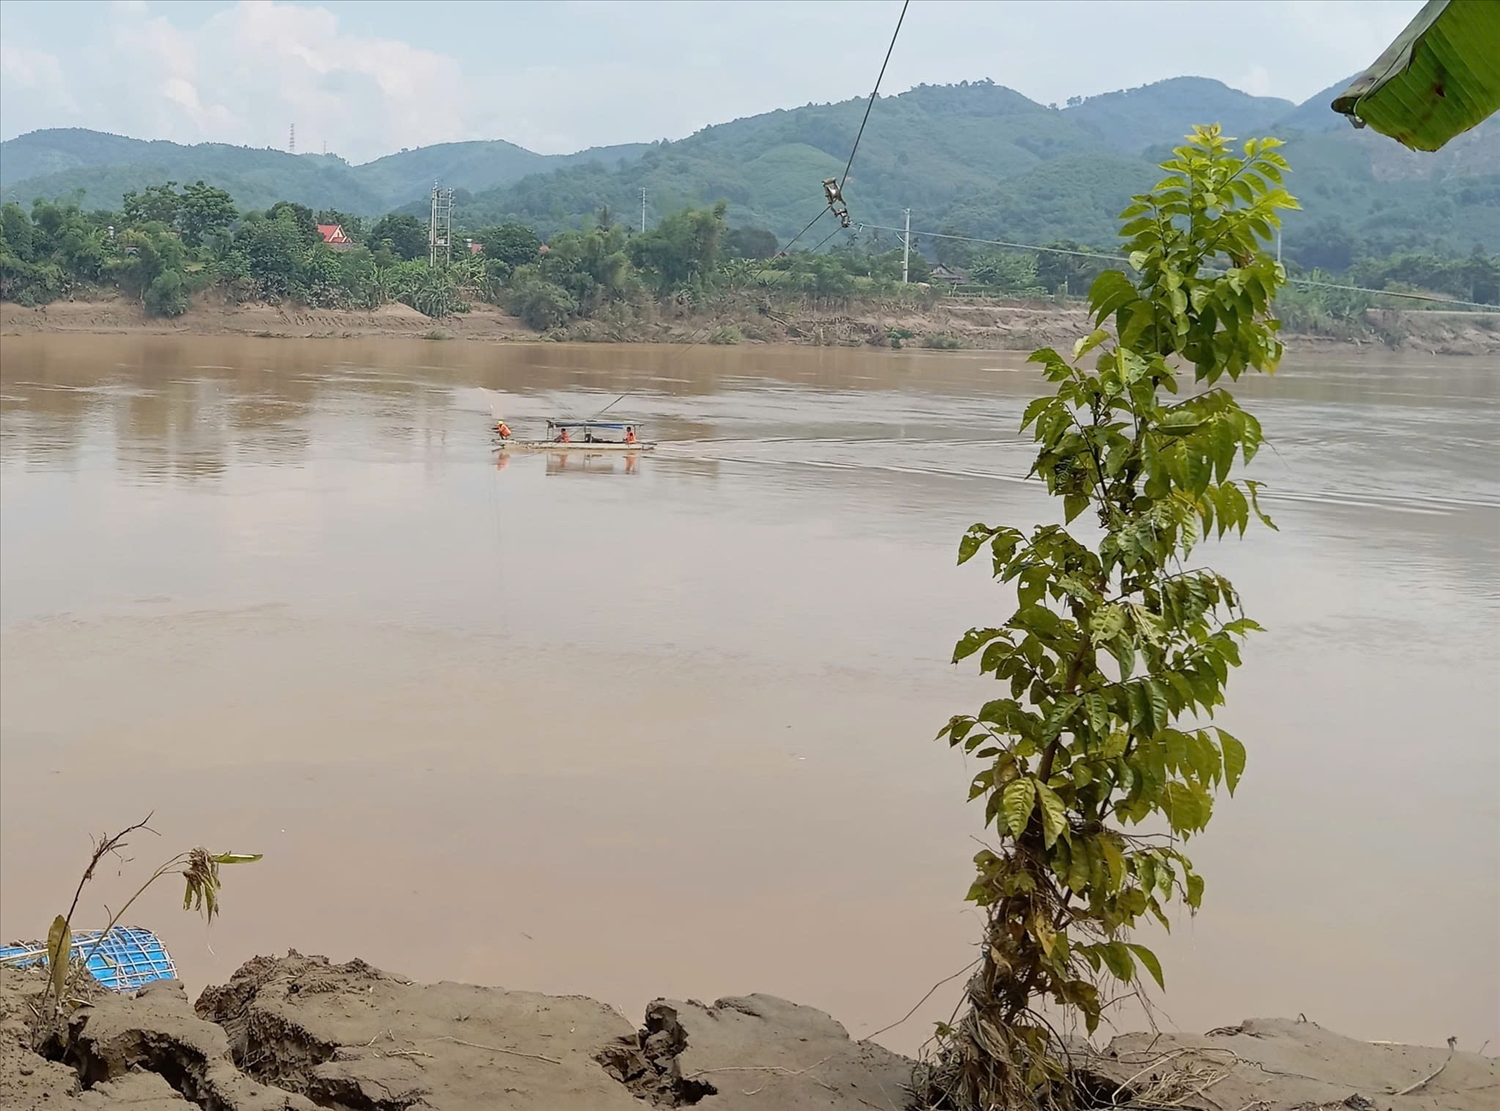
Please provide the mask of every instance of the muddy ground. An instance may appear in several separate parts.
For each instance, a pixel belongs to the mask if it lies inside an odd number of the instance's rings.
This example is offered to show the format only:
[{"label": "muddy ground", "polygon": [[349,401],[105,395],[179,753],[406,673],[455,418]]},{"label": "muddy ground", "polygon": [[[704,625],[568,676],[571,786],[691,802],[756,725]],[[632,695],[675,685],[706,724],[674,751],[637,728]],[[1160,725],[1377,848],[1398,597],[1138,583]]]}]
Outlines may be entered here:
[{"label": "muddy ground", "polygon": [[[181,1111],[194,1105],[210,1111],[405,1111],[409,1108],[451,1111],[603,1111],[685,1106],[738,1111],[900,1111],[917,1106],[911,1087],[913,1062],[870,1042],[855,1042],[824,1012],[761,994],[705,1003],[657,1000],[640,1027],[600,1001],[450,983],[418,984],[355,960],[341,965],[294,954],[248,961],[225,986],[207,988],[193,1005],[177,981],[158,982],[129,997],[97,992],[38,1053],[30,1036],[43,976],[0,969],[0,1106],[17,1111],[126,1107],[142,1111]],[[1500,1099],[1500,1062],[1473,1053],[1353,1041],[1304,1020],[1254,1020],[1201,1035],[1127,1035],[1080,1059],[1106,1106],[1176,1107],[1206,1111],[1481,1111]]]},{"label": "muddy ground", "polygon": [[[493,306],[476,303],[471,311],[434,320],[401,303],[371,311],[320,309],[258,303],[228,304],[205,295],[196,299],[187,313],[173,320],[146,316],[140,303],[127,299],[60,301],[34,309],[0,301],[0,335],[57,333],[227,335],[306,338],[351,338],[377,335],[495,341],[534,341],[540,338],[588,342],[753,343],[889,347],[895,343],[915,347],[1029,351],[1039,346],[1067,345],[1090,330],[1082,304],[1012,303],[980,299],[940,298],[928,304],[856,303],[843,307],[793,301],[774,304],[747,297],[704,312],[672,307],[632,309],[577,322],[543,335]],[[1421,312],[1409,313],[1371,310],[1363,327],[1347,329],[1345,338],[1288,334],[1289,348],[1316,349],[1358,346],[1453,355],[1500,355],[1500,313]]]}]

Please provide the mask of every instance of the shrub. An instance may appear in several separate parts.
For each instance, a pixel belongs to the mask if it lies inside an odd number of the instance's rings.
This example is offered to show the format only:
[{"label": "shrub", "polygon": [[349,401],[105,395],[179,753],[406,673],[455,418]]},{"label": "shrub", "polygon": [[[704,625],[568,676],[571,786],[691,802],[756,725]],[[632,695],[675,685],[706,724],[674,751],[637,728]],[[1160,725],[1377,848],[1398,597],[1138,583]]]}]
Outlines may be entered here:
[{"label": "shrub", "polygon": [[562,287],[533,275],[522,274],[511,285],[508,308],[529,326],[540,331],[546,331],[561,326],[579,308],[576,300]]},{"label": "shrub", "polygon": [[175,270],[168,270],[155,277],[145,292],[143,300],[146,311],[152,316],[175,317],[182,315],[187,311],[189,300],[187,285],[181,273]]},{"label": "shrub", "polygon": [[927,333],[923,338],[923,346],[930,349],[945,350],[956,350],[964,347],[964,342],[957,336],[949,332]]}]

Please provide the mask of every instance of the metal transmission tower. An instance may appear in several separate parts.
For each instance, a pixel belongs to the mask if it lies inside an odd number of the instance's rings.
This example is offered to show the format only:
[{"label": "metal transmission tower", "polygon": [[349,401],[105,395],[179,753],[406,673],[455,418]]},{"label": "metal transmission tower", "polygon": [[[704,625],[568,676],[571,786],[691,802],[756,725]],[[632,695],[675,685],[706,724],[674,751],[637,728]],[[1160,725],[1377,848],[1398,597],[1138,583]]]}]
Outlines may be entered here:
[{"label": "metal transmission tower", "polygon": [[430,266],[436,268],[440,261],[445,264],[451,262],[451,216],[453,200],[453,188],[441,188],[435,181],[431,195],[430,222],[429,226]]},{"label": "metal transmission tower", "polygon": [[292,129],[291,134],[286,137],[286,148],[288,154],[297,154],[297,125],[292,123]]}]

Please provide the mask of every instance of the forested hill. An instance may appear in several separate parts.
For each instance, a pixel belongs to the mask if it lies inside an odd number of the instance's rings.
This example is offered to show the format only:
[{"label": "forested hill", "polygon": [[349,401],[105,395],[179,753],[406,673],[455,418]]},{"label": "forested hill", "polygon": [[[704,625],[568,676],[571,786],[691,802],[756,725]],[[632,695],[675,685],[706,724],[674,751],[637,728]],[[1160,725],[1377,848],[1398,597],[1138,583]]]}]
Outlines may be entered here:
[{"label": "forested hill", "polygon": [[[915,228],[1037,243],[1061,239],[1102,245],[1114,241],[1117,214],[1131,193],[1146,189],[1161,176],[1155,165],[1194,123],[1220,122],[1231,135],[1275,134],[1286,139],[1294,173],[1288,183],[1305,207],[1288,219],[1287,236],[1308,251],[1309,264],[1345,266],[1349,257],[1417,246],[1465,255],[1476,245],[1500,249],[1500,121],[1493,120],[1434,155],[1410,153],[1384,137],[1355,130],[1328,108],[1331,91],[1298,106],[1282,99],[1253,97],[1204,78],[1181,78],[1054,107],[1040,105],[1007,88],[985,82],[953,86],[922,86],[876,103],[845,191],[854,221],[895,228],[909,206]],[[679,142],[654,146],[636,161],[611,169],[585,164],[478,193],[458,213],[473,227],[515,220],[546,230],[588,222],[605,206],[623,218],[632,218],[645,187],[651,218],[685,205],[728,199],[731,224],[766,227],[784,238],[796,233],[820,208],[819,180],[841,173],[864,105],[855,100],[775,112],[708,128]]]},{"label": "forested hill", "polygon": [[123,193],[171,180],[181,183],[201,180],[229,191],[244,208],[264,208],[287,198],[314,208],[332,208],[364,215],[379,215],[426,195],[435,180],[464,191],[489,189],[527,176],[586,161],[611,166],[646,151],[647,144],[628,144],[557,156],[540,155],[503,140],[453,143],[402,151],[356,167],[335,155],[293,154],[277,150],[207,143],[188,146],[165,141],[147,141],[81,129],[55,129],[32,132],[0,144],[0,187],[5,199],[28,204],[37,196],[55,200],[85,189],[84,207],[118,208]]},{"label": "forested hill", "polygon": [[[1116,214],[1130,193],[1146,188],[1160,176],[1154,165],[1194,123],[1219,122],[1233,135],[1274,134],[1287,139],[1294,172],[1289,184],[1306,209],[1288,220],[1287,250],[1306,264],[1342,269],[1340,259],[1413,247],[1464,255],[1477,245],[1500,250],[1500,121],[1493,120],[1434,155],[1414,154],[1375,134],[1355,131],[1327,107],[1338,84],[1302,104],[1245,94],[1213,80],[1186,77],[1048,107],[991,82],[919,87],[876,103],[845,192],[856,223],[895,227],[910,206],[915,228],[1035,243],[1064,239],[1097,244],[1113,242]],[[606,206],[627,225],[636,222],[643,187],[651,223],[679,208],[727,199],[731,224],[769,229],[785,240],[820,210],[820,180],[841,174],[865,104],[862,99],[771,112],[709,127],[681,141],[605,148],[566,156],[542,156],[505,142],[457,143],[405,151],[356,167],[337,158],[207,144],[189,147],[74,131],[37,132],[0,144],[0,180],[6,200],[64,196],[85,187],[85,208],[118,206],[121,192],[168,180],[203,180],[230,190],[241,208],[262,208],[279,199],[370,216],[402,206],[425,217],[427,191],[435,178],[459,190],[455,220],[470,230],[516,220],[545,233],[592,224]]]},{"label": "forested hill", "polygon": [[[920,87],[879,101],[871,114],[846,191],[857,220],[892,225],[908,205],[925,224],[995,194],[1001,183],[1025,181],[1028,174],[1055,164],[1088,182],[1137,181],[1153,172],[1139,157],[1149,144],[1180,139],[1193,123],[1219,120],[1240,129],[1262,128],[1295,107],[1287,100],[1254,97],[1202,78],[1179,78],[1079,101],[1061,109],[1041,105],[1006,87],[987,82]],[[681,141],[654,146],[633,164],[614,169],[585,165],[476,194],[465,208],[466,217],[480,225],[504,214],[548,228],[607,206],[618,212],[630,211],[643,186],[648,192],[648,214],[723,198],[731,202],[731,222],[756,224],[789,236],[817,211],[820,180],[841,174],[866,104],[860,98],[837,103],[782,110],[709,127]],[[1051,235],[1113,238],[1112,216],[1120,205],[1092,215],[1065,203],[1045,222]],[[1078,194],[1081,181],[1061,186],[1066,194]]]}]

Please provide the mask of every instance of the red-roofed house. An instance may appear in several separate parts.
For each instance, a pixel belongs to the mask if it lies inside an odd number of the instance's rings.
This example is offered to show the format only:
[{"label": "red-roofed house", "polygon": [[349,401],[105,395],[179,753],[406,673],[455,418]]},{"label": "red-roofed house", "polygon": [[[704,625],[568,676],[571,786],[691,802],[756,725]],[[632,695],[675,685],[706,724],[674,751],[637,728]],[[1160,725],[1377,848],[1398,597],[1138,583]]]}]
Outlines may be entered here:
[{"label": "red-roofed house", "polygon": [[354,245],[353,241],[338,224],[319,224],[317,229],[327,245],[336,250],[348,249]]}]

